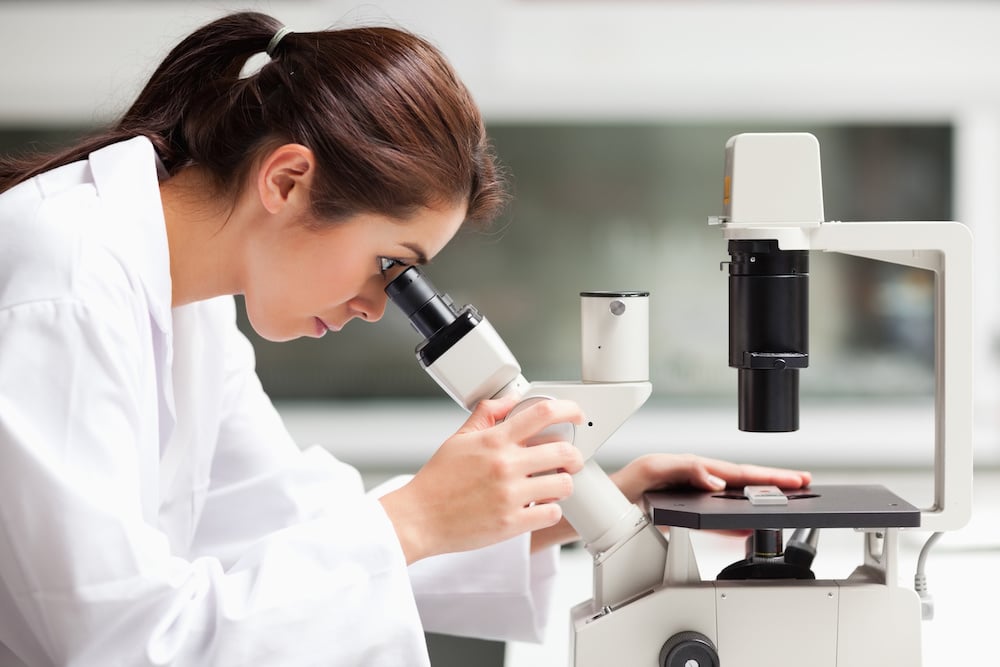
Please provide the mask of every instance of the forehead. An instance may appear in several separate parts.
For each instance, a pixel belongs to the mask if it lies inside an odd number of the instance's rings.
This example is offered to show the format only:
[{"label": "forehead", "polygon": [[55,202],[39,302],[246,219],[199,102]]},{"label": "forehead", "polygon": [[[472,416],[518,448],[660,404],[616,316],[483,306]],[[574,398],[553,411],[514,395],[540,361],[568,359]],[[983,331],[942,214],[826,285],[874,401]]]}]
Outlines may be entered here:
[{"label": "forehead", "polygon": [[387,242],[411,249],[414,253],[423,254],[427,260],[432,258],[442,250],[462,226],[466,215],[466,205],[423,207],[404,219],[399,219],[377,214],[371,214],[358,216],[358,222],[366,223],[374,233],[373,237],[380,242]]}]

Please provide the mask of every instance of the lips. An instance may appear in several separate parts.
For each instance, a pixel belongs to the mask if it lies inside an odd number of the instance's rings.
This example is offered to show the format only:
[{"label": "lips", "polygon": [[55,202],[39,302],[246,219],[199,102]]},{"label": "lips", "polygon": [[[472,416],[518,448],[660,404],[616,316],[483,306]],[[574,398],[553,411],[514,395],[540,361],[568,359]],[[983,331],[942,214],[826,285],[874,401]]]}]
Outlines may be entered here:
[{"label": "lips", "polygon": [[335,332],[340,331],[342,327],[339,325],[332,325],[328,323],[320,317],[314,317],[316,329],[316,337],[323,337],[328,331]]}]

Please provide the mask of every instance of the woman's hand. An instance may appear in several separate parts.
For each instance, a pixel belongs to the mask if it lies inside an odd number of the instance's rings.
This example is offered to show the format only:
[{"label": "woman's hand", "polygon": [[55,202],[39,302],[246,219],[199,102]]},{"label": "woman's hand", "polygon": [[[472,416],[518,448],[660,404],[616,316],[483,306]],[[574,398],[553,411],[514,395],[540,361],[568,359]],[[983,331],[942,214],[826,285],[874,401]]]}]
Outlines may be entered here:
[{"label": "woman's hand", "polygon": [[[609,476],[630,502],[638,503],[645,492],[673,485],[686,485],[710,491],[721,491],[728,486],[741,487],[750,484],[775,485],[785,489],[798,489],[811,483],[811,474],[807,472],[745,464],[739,464],[687,454],[650,454],[639,457]],[[551,545],[566,543],[577,538],[576,531],[563,519],[556,525],[535,532],[532,536],[532,551]]]},{"label": "woman's hand", "polygon": [[482,401],[459,431],[445,442],[408,484],[382,497],[381,501],[395,528],[408,563],[436,554],[473,549],[557,524],[562,516],[561,507],[553,502],[568,497],[573,489],[572,475],[582,468],[580,451],[567,442],[536,442],[541,431],[558,423],[580,423],[583,414],[575,403],[558,400],[539,401],[502,421],[515,404],[514,400]]},{"label": "woman's hand", "polygon": [[629,501],[636,504],[645,492],[672,485],[686,485],[710,491],[720,491],[729,486],[741,488],[746,485],[773,485],[788,489],[797,489],[808,485],[811,481],[811,474],[807,472],[759,466],[750,464],[739,464],[687,454],[650,454],[638,458],[610,476]]}]

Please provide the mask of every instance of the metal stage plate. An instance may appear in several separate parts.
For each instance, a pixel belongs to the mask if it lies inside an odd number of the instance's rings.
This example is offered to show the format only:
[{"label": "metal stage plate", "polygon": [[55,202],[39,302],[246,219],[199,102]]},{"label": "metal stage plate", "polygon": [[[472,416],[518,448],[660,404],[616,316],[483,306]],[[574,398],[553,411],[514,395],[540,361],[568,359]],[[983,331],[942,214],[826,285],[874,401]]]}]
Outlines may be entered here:
[{"label": "metal stage plate", "polygon": [[827,485],[784,491],[789,499],[787,505],[753,505],[743,496],[742,489],[728,489],[722,493],[691,490],[674,490],[650,492],[645,495],[653,524],[696,529],[814,528],[874,528],[919,527],[921,511],[881,485]]}]

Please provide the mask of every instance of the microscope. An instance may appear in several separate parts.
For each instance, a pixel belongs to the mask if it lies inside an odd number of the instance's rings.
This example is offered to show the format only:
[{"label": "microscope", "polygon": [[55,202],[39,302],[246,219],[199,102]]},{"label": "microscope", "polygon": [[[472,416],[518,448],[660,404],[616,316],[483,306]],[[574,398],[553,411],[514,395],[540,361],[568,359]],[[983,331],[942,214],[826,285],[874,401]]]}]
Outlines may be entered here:
[{"label": "microscope", "polygon": [[[385,289],[424,339],[416,351],[420,364],[452,398],[468,410],[483,399],[513,395],[521,399],[512,412],[535,401],[558,398],[577,401],[587,418],[580,426],[567,425],[551,438],[574,442],[587,462],[574,479],[574,494],[559,504],[593,559],[593,597],[571,610],[570,662],[577,667],[801,667],[920,667],[922,620],[931,610],[918,593],[899,584],[899,532],[919,528],[935,535],[964,526],[971,512],[972,448],[972,239],[966,227],[956,222],[825,222],[818,141],[807,133],[738,134],[726,143],[722,216],[709,221],[721,228],[729,246],[729,365],[738,371],[738,429],[757,432],[797,431],[799,372],[808,367],[808,256],[811,251],[838,252],[932,271],[935,276],[935,409],[934,505],[921,510],[881,485],[819,485],[793,490],[754,486],[714,493],[674,488],[645,494],[646,511],[628,501],[593,459],[594,452],[648,399],[648,292],[586,292],[581,294],[582,381],[578,382],[528,382],[511,352],[487,320],[472,305],[459,309],[412,266]],[[846,529],[859,533],[862,562],[842,579],[817,579],[812,570],[819,530]],[[750,531],[744,554],[712,579],[701,578],[690,532],[705,529]],[[785,545],[784,529],[795,531]]]}]

